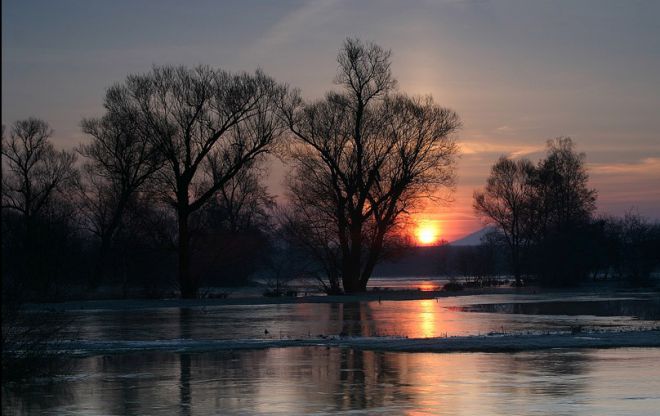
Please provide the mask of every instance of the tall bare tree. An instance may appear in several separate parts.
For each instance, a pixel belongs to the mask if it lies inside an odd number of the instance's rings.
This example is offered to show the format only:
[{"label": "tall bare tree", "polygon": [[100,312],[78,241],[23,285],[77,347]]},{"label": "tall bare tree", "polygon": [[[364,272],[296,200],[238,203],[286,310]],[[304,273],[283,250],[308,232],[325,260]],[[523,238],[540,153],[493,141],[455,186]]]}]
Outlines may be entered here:
[{"label": "tall bare tree", "polygon": [[452,135],[460,126],[459,118],[453,111],[437,106],[431,98],[413,98],[395,92],[396,82],[391,73],[390,52],[377,45],[347,38],[338,56],[339,69],[335,81],[344,91],[328,93],[325,99],[312,103],[305,103],[295,95],[290,97],[283,113],[297,141],[291,152],[295,167],[290,182],[290,193],[298,214],[305,218],[305,227],[314,227],[307,235],[317,235],[321,240],[314,245],[322,257],[336,253],[336,258],[330,261],[326,257],[324,264],[334,264],[336,270],[329,272],[331,279],[341,280],[345,293],[364,291],[375,266],[382,256],[400,216],[412,207],[416,200],[431,197],[438,188],[452,186],[454,177],[454,157],[458,150]]},{"label": "tall bare tree", "polygon": [[160,188],[165,199],[176,211],[178,222],[178,242],[179,280],[182,297],[190,298],[197,295],[198,283],[190,268],[191,259],[189,218],[248,164],[270,150],[274,146],[285,127],[274,111],[274,104],[280,101],[286,90],[260,71],[253,74],[233,74],[203,66],[192,68],[166,66],[153,68],[150,73],[129,76],[124,84],[128,97],[117,110],[123,113],[135,113],[141,128],[165,163],[164,169],[159,171]]},{"label": "tall bare tree", "polygon": [[145,184],[162,165],[162,158],[156,151],[148,135],[144,134],[139,125],[139,119],[135,113],[121,112],[127,108],[124,104],[129,98],[129,92],[125,86],[115,85],[107,91],[104,105],[107,111],[103,117],[83,120],[81,124],[83,132],[91,136],[91,142],[80,145],[77,150],[86,160],[83,166],[84,182],[82,188],[83,211],[86,215],[90,230],[100,239],[99,252],[95,278],[92,283],[97,283],[107,266],[107,257],[117,231],[122,227],[127,209],[139,191],[143,190]]},{"label": "tall bare tree", "polygon": [[533,262],[539,278],[546,284],[561,285],[573,284],[579,280],[587,277],[588,271],[585,259],[591,243],[587,238],[597,195],[596,191],[588,186],[588,173],[586,167],[586,157],[584,153],[578,153],[571,138],[567,137],[560,137],[547,142],[547,156],[538,162],[535,175],[533,179],[534,192],[530,197],[534,218],[530,224],[536,249],[536,254]]},{"label": "tall bare tree", "polygon": [[73,182],[77,177],[77,172],[74,167],[75,155],[66,151],[56,151],[49,139],[54,132],[45,121],[35,118],[29,118],[14,123],[11,128],[9,141],[2,146],[2,155],[6,162],[7,171],[3,172],[2,193],[2,207],[16,211],[23,215],[27,223],[34,218],[51,200],[54,194]]},{"label": "tall bare tree", "polygon": [[[3,173],[2,178],[2,209],[17,213],[23,223],[21,232],[23,263],[22,272],[26,274],[25,278],[32,278],[38,265],[34,258],[35,244],[40,240],[36,232],[37,221],[53,208],[55,198],[59,194],[70,197],[69,193],[78,179],[78,173],[74,166],[75,154],[62,150],[57,152],[49,139],[54,132],[45,121],[35,118],[16,121],[11,127],[8,141],[2,144]],[[47,277],[37,276],[41,279]]]},{"label": "tall bare tree", "polygon": [[509,247],[516,286],[522,285],[521,254],[529,240],[529,230],[531,213],[530,198],[534,191],[532,180],[535,168],[529,160],[523,159],[515,161],[503,156],[492,167],[485,189],[474,193],[474,207],[477,213],[488,223],[496,225],[503,234]]}]

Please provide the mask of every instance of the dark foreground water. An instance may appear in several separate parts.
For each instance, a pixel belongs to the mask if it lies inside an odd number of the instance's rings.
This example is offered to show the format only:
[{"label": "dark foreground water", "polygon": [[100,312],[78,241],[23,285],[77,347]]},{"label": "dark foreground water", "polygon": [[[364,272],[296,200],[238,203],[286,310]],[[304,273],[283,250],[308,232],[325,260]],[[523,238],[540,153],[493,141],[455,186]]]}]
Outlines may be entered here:
[{"label": "dark foreground water", "polygon": [[31,385],[24,391],[3,389],[3,414],[102,415],[184,415],[233,414],[296,415],[300,414],[515,415],[657,415],[660,408],[660,349],[567,350],[506,354],[460,353],[444,354],[422,353],[383,353],[332,348],[306,347],[223,353],[186,354],[160,353],[96,356],[75,360],[75,375]]},{"label": "dark foreground water", "polygon": [[[360,351],[347,348],[297,347],[193,354],[176,352],[180,340],[225,340],[310,338],[333,336],[370,337],[387,335],[416,338],[497,333],[535,333],[583,331],[614,331],[659,327],[660,299],[656,293],[639,293],[615,296],[568,293],[536,295],[499,294],[407,301],[378,301],[341,304],[310,303],[218,306],[203,308],[88,309],[67,311],[65,317],[73,322],[69,334],[80,345],[82,357],[72,358],[67,373],[22,384],[9,384],[2,386],[2,414],[90,415],[323,414],[344,414],[537,415],[657,415],[660,408],[660,352],[659,348],[588,349],[582,350],[560,349],[512,353],[407,353]],[[168,352],[142,350],[124,354],[100,355],[84,348],[86,341],[140,341],[169,340],[172,347]]]}]

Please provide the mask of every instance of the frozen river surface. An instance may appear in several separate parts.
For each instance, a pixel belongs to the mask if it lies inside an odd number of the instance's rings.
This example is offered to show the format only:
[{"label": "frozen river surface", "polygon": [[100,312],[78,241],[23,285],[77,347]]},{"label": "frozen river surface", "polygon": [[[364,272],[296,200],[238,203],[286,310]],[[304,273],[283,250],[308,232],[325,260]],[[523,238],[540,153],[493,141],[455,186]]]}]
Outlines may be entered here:
[{"label": "frozen river surface", "polygon": [[[660,301],[656,293],[638,293],[613,296],[558,293],[546,295],[482,295],[408,301],[359,302],[342,304],[312,303],[219,306],[200,308],[92,309],[69,311],[65,315],[74,322],[70,335],[81,347],[82,355],[72,359],[70,371],[54,378],[3,386],[2,414],[138,415],[269,414],[370,414],[617,415],[656,415],[660,405],[660,348],[578,349],[567,348],[511,353],[415,353],[364,351],[343,347],[314,346],[191,353],[176,351],[178,341],[314,339],[339,336],[353,338],[387,336],[417,338],[493,334],[535,334],[625,330],[659,327]],[[83,346],[104,341],[171,341],[172,348],[164,351],[139,350],[121,354],[100,354]]]},{"label": "frozen river surface", "polygon": [[468,335],[481,335],[494,332],[519,333],[569,332],[578,325],[583,329],[609,330],[646,328],[657,326],[660,320],[660,296],[656,293],[641,293],[618,296],[565,294],[527,295],[503,294],[450,297],[404,301],[379,301],[344,303],[301,303],[254,305],[235,305],[189,308],[167,308],[128,310],[113,309],[69,311],[66,316],[73,322],[72,337],[84,340],[259,339],[305,338],[336,335],[373,337],[378,336],[397,336],[415,338]]}]

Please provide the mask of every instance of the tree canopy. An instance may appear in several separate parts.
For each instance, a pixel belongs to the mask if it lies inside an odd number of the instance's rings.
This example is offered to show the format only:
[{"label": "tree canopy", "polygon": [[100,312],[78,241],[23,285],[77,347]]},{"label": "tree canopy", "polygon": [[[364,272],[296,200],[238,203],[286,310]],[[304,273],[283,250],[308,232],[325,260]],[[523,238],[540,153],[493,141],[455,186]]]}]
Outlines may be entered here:
[{"label": "tree canopy", "polygon": [[390,52],[374,44],[348,38],[338,54],[338,72],[334,82],[342,89],[328,93],[324,99],[308,104],[293,93],[283,107],[283,113],[296,140],[292,145],[291,153],[294,169],[289,181],[290,196],[298,217],[311,241],[307,245],[312,246],[330,279],[330,290],[338,292],[340,280],[345,292],[364,291],[373,269],[397,235],[393,232],[401,215],[408,212],[419,199],[431,197],[438,188],[451,187],[454,182],[454,161],[458,150],[453,133],[460,127],[459,116],[451,110],[436,105],[431,97],[410,97],[395,90],[396,82],[391,73]]}]

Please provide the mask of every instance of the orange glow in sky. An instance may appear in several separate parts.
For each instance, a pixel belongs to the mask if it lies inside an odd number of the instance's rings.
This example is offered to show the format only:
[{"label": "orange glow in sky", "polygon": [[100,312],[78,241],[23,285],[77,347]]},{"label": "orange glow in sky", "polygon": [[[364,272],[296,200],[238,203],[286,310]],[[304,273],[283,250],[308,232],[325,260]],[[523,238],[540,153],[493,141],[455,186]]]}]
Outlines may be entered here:
[{"label": "orange glow in sky", "polygon": [[434,244],[438,242],[440,238],[440,229],[439,225],[437,221],[425,220],[421,220],[417,225],[415,231],[415,236],[417,241],[419,245],[430,245]]}]

